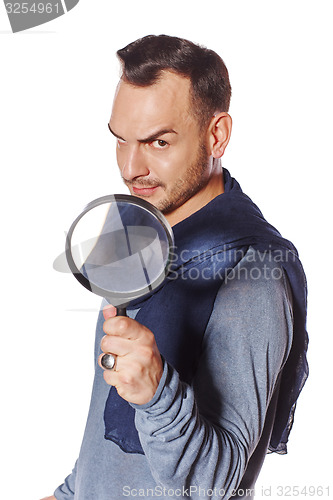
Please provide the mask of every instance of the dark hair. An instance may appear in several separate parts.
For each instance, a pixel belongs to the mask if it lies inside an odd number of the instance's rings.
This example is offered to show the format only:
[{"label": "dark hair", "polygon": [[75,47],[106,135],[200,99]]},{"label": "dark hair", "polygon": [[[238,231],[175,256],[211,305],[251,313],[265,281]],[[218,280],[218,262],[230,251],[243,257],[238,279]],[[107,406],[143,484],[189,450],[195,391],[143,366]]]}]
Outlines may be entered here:
[{"label": "dark hair", "polygon": [[156,83],[165,69],[191,79],[191,93],[193,110],[201,126],[207,123],[216,112],[228,112],[231,94],[231,88],[227,69],[221,57],[213,51],[184,39],[163,35],[149,35],[133,42],[117,52],[117,54],[123,65],[122,79],[131,84],[144,87]]}]

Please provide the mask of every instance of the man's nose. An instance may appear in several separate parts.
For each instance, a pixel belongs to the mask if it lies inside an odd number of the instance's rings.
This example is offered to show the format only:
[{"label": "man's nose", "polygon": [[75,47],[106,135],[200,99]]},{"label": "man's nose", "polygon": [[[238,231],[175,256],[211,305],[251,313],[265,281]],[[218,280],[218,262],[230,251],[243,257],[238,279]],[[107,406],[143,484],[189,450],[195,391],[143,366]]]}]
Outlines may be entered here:
[{"label": "man's nose", "polygon": [[126,155],[122,158],[122,162],[120,166],[121,170],[121,174],[124,179],[130,181],[138,177],[147,176],[149,173],[149,169],[146,162],[145,156],[142,145],[140,144],[128,148]]}]

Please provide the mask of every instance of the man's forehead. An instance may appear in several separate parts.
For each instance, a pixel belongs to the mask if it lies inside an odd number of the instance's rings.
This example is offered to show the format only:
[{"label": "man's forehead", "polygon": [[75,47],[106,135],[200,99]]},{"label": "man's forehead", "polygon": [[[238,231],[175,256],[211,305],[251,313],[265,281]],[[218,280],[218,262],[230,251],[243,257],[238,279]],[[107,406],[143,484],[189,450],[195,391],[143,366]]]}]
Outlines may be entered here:
[{"label": "man's forehead", "polygon": [[139,114],[146,118],[153,117],[158,114],[164,114],[169,116],[186,117],[190,114],[190,79],[168,72],[163,72],[158,81],[152,85],[143,87],[134,85],[123,80],[120,81],[117,87],[113,104],[112,116],[111,119],[118,119],[120,114],[126,113]]},{"label": "man's forehead", "polygon": [[155,85],[144,87],[138,87],[121,80],[118,86],[115,97],[109,126],[114,134],[125,141],[142,140],[155,135],[156,131],[165,130],[172,130],[177,134],[187,134],[190,129],[197,128],[197,121],[193,114],[190,97],[190,80],[170,72],[166,72]]}]

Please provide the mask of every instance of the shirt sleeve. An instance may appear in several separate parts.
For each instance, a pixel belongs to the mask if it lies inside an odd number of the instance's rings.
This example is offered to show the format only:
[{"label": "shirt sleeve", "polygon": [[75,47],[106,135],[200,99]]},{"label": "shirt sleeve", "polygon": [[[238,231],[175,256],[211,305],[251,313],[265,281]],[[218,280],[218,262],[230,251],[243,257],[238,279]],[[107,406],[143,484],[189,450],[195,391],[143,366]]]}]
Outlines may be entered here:
[{"label": "shirt sleeve", "polygon": [[62,485],[61,485],[55,490],[54,495],[55,496],[57,500],[74,500],[75,488],[76,473],[77,467],[77,460],[71,474],[67,476]]},{"label": "shirt sleeve", "polygon": [[175,369],[169,365],[165,368],[165,379],[152,401],[143,406],[133,405],[136,409],[136,424],[142,445],[152,473],[157,483],[166,488],[178,488],[192,498],[208,498],[208,492],[214,491],[217,498],[228,498],[234,494],[242,479],[250,457],[258,444],[264,426],[267,410],[281,370],[289,353],[292,337],[292,314],[289,290],[283,270],[278,264],[250,249],[244,258],[227,277],[220,289],[216,298],[213,311],[205,333],[202,352],[194,382],[190,387],[181,381]]}]

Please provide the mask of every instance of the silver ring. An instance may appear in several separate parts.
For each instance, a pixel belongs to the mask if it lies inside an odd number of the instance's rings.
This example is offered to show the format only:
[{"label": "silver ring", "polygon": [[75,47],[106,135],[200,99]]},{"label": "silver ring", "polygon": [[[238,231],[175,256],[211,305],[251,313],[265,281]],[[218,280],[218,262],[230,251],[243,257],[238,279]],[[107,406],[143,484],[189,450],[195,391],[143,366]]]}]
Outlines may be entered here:
[{"label": "silver ring", "polygon": [[111,370],[115,369],[116,361],[116,357],[118,356],[108,353],[106,354],[104,354],[101,359],[101,363],[104,369]]}]

